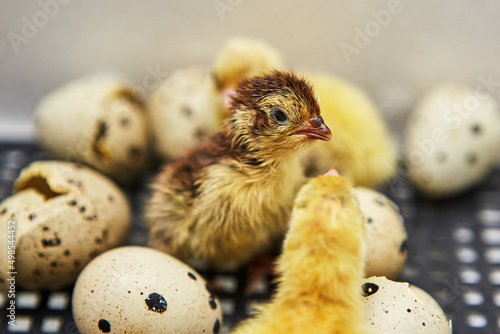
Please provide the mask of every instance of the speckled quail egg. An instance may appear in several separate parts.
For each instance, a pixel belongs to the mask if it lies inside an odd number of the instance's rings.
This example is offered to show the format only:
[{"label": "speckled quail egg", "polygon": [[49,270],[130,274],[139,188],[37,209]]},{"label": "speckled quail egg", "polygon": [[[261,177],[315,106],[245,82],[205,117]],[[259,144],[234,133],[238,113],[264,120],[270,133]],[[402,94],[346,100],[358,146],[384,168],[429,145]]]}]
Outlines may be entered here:
[{"label": "speckled quail egg", "polygon": [[147,160],[148,137],[147,132],[145,110],[133,88],[124,81],[109,75],[97,75],[80,79],[69,83],[50,93],[39,103],[34,116],[36,138],[42,147],[51,154],[54,158],[84,163],[96,168],[105,174],[121,182],[128,182],[139,174],[146,164]]},{"label": "speckled quail egg", "polygon": [[192,268],[166,253],[146,247],[128,246],[111,250],[99,256],[87,265],[78,278],[74,290],[72,299],[73,315],[79,330],[84,333],[219,333],[222,326],[222,314],[218,299],[211,291],[204,279]]},{"label": "speckled quail egg", "polygon": [[14,194],[0,203],[0,255],[6,259],[7,226],[9,221],[15,222],[15,235],[16,241],[14,270],[7,270],[5,261],[0,262],[0,290],[6,289],[6,272],[17,271],[16,284],[20,287],[30,289],[58,289],[73,284],[81,270],[90,260],[106,250],[123,244],[127,236],[131,218],[129,203],[121,190],[110,180],[94,170],[75,163],[51,161],[42,161],[33,163],[22,170],[14,185]]},{"label": "speckled quail egg", "polygon": [[362,287],[365,298],[364,299],[367,309],[368,323],[373,332],[386,334],[391,333],[408,333],[451,334],[452,330],[451,321],[448,321],[443,311],[437,302],[423,290],[415,288],[407,283],[395,282],[383,277],[371,277],[366,279]]},{"label": "speckled quail egg", "polygon": [[492,169],[498,160],[500,152],[500,112],[498,104],[483,86],[473,89],[455,84],[442,84],[430,90],[422,99],[413,112],[408,121],[405,138],[405,150],[406,162],[411,179],[420,192],[429,197],[442,198],[452,196],[463,192],[481,181]]},{"label": "speckled quail egg", "polygon": [[164,159],[174,159],[183,155],[191,148],[199,144],[218,132],[222,119],[222,98],[212,74],[208,69],[195,67],[176,71],[169,76],[151,95],[147,101],[150,127],[153,135],[153,144],[158,155]]},{"label": "speckled quail egg", "polygon": [[355,191],[358,197],[361,209],[365,217],[366,239],[365,276],[385,276],[392,279],[396,278],[404,264],[407,257],[407,235],[403,219],[399,212],[398,206],[380,192],[371,189],[360,187],[356,187]]}]

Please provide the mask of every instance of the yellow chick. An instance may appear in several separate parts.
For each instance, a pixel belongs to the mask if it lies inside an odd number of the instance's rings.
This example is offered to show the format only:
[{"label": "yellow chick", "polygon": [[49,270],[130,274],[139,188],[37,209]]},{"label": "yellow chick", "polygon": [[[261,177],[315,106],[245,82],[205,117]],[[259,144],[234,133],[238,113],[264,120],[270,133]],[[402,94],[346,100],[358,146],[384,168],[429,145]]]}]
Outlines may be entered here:
[{"label": "yellow chick", "polygon": [[280,70],[284,69],[284,63],[281,56],[278,51],[266,43],[257,39],[241,37],[233,37],[227,41],[216,56],[213,65],[213,69],[219,85],[222,89],[229,88],[235,88],[239,83],[242,80],[269,73],[275,70]]},{"label": "yellow chick", "polygon": [[316,143],[308,149],[303,158],[307,176],[316,176],[324,173],[333,165],[339,170],[340,174],[347,178],[355,185],[369,187],[374,187],[383,183],[397,172],[397,151],[395,143],[377,109],[366,94],[345,80],[327,74],[307,73],[306,78],[311,82],[319,100],[320,108],[325,121],[330,127],[335,139],[327,143]]},{"label": "yellow chick", "polygon": [[230,97],[235,93],[235,89],[240,81],[254,77],[270,73],[275,70],[284,70],[285,68],[281,55],[278,51],[263,41],[256,39],[241,37],[233,37],[226,42],[216,56],[213,65],[214,75],[222,92],[223,103],[227,113],[230,102]]},{"label": "yellow chick", "polygon": [[352,334],[369,332],[366,327],[362,292],[364,223],[356,195],[348,181],[332,170],[326,175],[315,178],[302,187],[295,201],[289,231],[284,244],[283,252],[278,260],[277,271],[280,277],[276,294],[271,302],[258,307],[257,315],[236,328],[233,334],[267,333],[274,334],[312,333],[317,334],[327,333]]}]

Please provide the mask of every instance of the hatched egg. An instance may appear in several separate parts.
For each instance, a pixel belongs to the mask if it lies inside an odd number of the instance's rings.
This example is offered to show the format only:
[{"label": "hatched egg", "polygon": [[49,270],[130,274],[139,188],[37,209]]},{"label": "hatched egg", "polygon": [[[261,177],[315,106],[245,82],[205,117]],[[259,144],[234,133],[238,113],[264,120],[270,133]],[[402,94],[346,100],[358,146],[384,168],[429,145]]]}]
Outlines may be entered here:
[{"label": "hatched egg", "polygon": [[430,197],[441,198],[452,196],[463,192],[482,181],[487,174],[492,170],[498,160],[500,149],[500,114],[499,105],[491,95],[481,90],[474,90],[467,87],[455,84],[442,84],[429,91],[422,99],[408,120],[405,137],[405,158],[411,180],[422,194]]},{"label": "hatched egg", "polygon": [[146,167],[147,159],[148,135],[146,125],[145,110],[133,87],[122,80],[111,76],[97,75],[76,80],[65,85],[52,92],[42,99],[37,107],[34,117],[35,135],[42,148],[49,152],[54,158],[84,163],[94,167],[103,173],[121,182],[128,182],[139,176],[141,171]]},{"label": "hatched egg", "polygon": [[385,276],[392,279],[397,277],[407,258],[407,235],[403,219],[399,212],[398,206],[380,192],[371,189],[360,187],[355,188],[361,210],[364,216],[366,232],[366,240],[365,276]]},{"label": "hatched egg", "polygon": [[147,247],[128,246],[111,250],[97,257],[87,265],[78,278],[74,290],[72,299],[73,315],[79,330],[84,333],[219,333],[222,327],[222,313],[219,301],[208,286],[206,281],[192,268],[166,253]]},{"label": "hatched egg", "polygon": [[182,156],[191,148],[196,146],[214,135],[219,129],[222,119],[222,97],[211,72],[204,68],[193,67],[174,72],[157,88],[147,100],[149,123],[152,133],[154,146],[157,154],[164,159],[174,159]]},{"label": "hatched egg", "polygon": [[387,334],[390,333],[417,333],[440,334],[452,334],[452,328],[451,321],[448,321],[445,314],[439,305],[431,296],[421,289],[411,286],[407,283],[395,282],[383,277],[371,277],[366,279],[362,287],[364,296],[364,301],[367,308],[368,323],[371,330],[375,333]]},{"label": "hatched egg", "polygon": [[7,270],[7,263],[0,261],[0,290],[6,290],[5,276],[8,271],[16,271],[16,285],[26,289],[59,289],[73,284],[81,270],[90,260],[108,249],[122,245],[127,237],[131,219],[131,212],[127,198],[119,188],[110,180],[92,169],[74,163],[51,161],[41,161],[33,163],[22,170],[14,185],[14,194],[0,203],[0,257],[7,258],[8,225],[15,225],[15,270]]}]

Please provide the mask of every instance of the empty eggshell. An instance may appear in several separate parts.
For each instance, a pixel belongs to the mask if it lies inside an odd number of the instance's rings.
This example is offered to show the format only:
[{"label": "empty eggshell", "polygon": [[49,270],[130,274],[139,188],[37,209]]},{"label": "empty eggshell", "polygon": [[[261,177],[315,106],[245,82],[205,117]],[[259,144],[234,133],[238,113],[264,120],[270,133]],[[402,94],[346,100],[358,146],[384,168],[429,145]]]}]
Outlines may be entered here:
[{"label": "empty eggshell", "polygon": [[[6,259],[7,225],[9,221],[15,222],[16,245],[15,250],[15,258],[16,284],[20,287],[31,289],[59,289],[73,284],[81,270],[92,258],[109,249],[124,244],[127,235],[131,218],[130,208],[126,197],[114,183],[94,170],[77,164],[66,162],[45,161],[33,163],[22,170],[14,185],[14,194],[0,203],[0,255]],[[7,272],[6,263],[2,261],[0,265],[0,290],[6,290],[5,276]]]},{"label": "empty eggshell", "polygon": [[422,290],[409,285],[408,283],[395,282],[383,277],[371,277],[366,279],[363,288],[367,310],[368,322],[373,332],[386,334],[391,333],[417,333],[440,334],[451,334],[452,330],[451,321],[448,321],[443,311],[439,305],[432,297]]},{"label": "empty eggshell", "polygon": [[114,77],[101,75],[81,79],[71,82],[52,92],[39,103],[34,117],[36,138],[42,147],[58,159],[80,162],[93,166],[105,174],[121,182],[127,182],[136,177],[146,164],[148,143],[145,111],[132,87],[122,80]]},{"label": "empty eggshell", "polygon": [[500,113],[498,103],[484,90],[474,90],[457,84],[443,84],[434,88],[425,95],[412,114],[408,121],[406,132],[405,149],[406,162],[411,179],[421,193],[430,197],[447,197],[461,193],[482,180],[492,169],[498,160],[500,149]]},{"label": "empty eggshell", "polygon": [[365,276],[385,276],[391,279],[396,278],[404,264],[407,257],[407,235],[403,219],[399,212],[397,205],[381,193],[371,189],[360,187],[355,188],[360,205],[360,207],[365,217],[366,237]]},{"label": "empty eggshell", "polygon": [[108,332],[113,333],[219,333],[222,327],[222,314],[218,299],[210,290],[205,280],[193,269],[168,254],[146,247],[129,246],[113,249],[99,256],[87,265],[78,278],[74,289],[72,301],[73,315],[80,332],[88,334]]}]

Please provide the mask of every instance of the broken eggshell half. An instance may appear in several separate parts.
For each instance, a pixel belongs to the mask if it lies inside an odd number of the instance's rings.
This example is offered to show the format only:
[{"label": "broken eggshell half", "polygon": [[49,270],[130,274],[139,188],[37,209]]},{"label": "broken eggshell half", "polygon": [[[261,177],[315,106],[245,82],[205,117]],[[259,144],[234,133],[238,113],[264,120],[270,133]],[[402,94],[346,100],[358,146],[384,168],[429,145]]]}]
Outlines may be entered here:
[{"label": "broken eggshell half", "polygon": [[40,101],[35,112],[34,119],[35,134],[40,145],[56,159],[79,162],[92,166],[107,175],[120,182],[126,183],[134,179],[146,165],[148,153],[148,140],[145,109],[136,90],[125,81],[111,75],[96,75],[73,81],[52,92]]},{"label": "broken eggshell half", "polygon": [[7,260],[9,241],[15,239],[15,261],[10,269],[5,261],[0,262],[0,290],[8,290],[7,272],[17,272],[16,285],[26,289],[59,289],[73,284],[83,267],[92,259],[104,251],[124,243],[130,226],[131,214],[128,200],[120,189],[111,181],[94,170],[75,163],[51,161],[42,161],[33,163],[22,170],[14,185],[13,195],[0,203],[0,257]]}]

